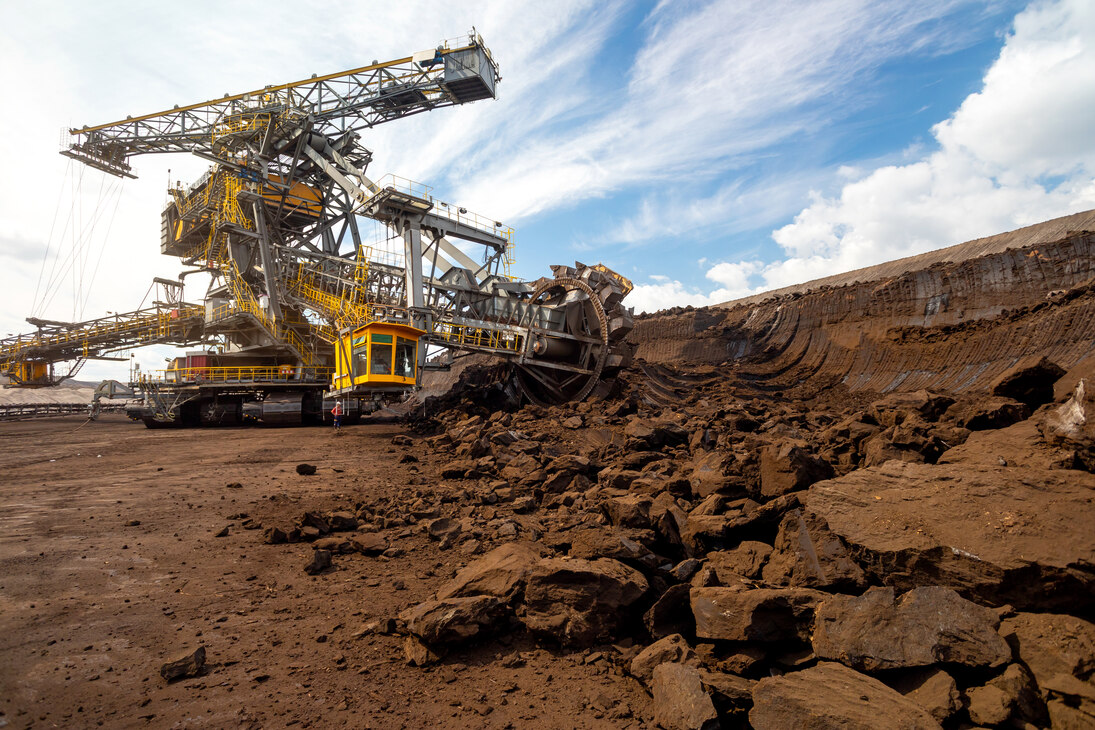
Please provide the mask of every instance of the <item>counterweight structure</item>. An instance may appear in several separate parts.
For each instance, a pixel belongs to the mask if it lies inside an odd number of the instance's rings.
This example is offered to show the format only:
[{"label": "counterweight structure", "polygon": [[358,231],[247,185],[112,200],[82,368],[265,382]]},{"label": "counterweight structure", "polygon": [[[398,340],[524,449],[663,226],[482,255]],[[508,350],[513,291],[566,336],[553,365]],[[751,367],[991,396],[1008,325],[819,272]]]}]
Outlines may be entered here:
[{"label": "counterweight structure", "polygon": [[[301,423],[321,419],[334,398],[344,398],[349,416],[374,406],[381,396],[404,392],[415,385],[431,350],[491,354],[511,362],[521,391],[534,403],[585,399],[603,379],[629,362],[631,314],[622,304],[631,282],[603,266],[553,266],[553,275],[533,282],[514,281],[512,229],[433,198],[428,187],[389,176],[377,182],[366,175],[372,153],[359,143],[359,133],[373,126],[436,108],[494,98],[500,77],[491,53],[474,30],[465,43],[445,44],[414,56],[73,131],[65,155],[113,175],[135,177],[129,161],[136,155],[187,152],[211,161],[209,171],[190,186],[175,185],[162,215],[161,253],[181,259],[188,270],[212,275],[203,304],[186,304],[170,291],[155,308],[116,316],[109,322],[58,323],[33,320],[39,331],[0,341],[0,369],[16,384],[33,386],[56,382],[54,363],[92,358],[143,344],[163,343],[212,347],[179,359],[160,377],[143,377],[132,385],[145,397],[144,421],[150,426],[238,422],[248,417],[268,423]],[[362,234],[362,219],[378,220],[400,245],[397,256],[378,254]]]}]

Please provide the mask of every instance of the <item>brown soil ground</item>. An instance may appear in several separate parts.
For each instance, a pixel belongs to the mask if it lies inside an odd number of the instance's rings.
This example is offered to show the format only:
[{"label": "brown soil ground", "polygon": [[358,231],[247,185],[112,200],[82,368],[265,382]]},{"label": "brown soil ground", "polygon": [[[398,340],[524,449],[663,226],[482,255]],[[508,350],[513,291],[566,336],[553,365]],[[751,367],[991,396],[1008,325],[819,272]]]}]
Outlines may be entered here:
[{"label": "brown soil ground", "polygon": [[[518,634],[474,646],[432,668],[407,667],[399,636],[353,635],[369,619],[385,618],[426,599],[469,558],[430,541],[418,530],[393,531],[403,557],[338,556],[334,570],[312,578],[302,570],[313,551],[309,544],[265,545],[260,530],[243,530],[243,521],[288,527],[306,510],[330,510],[404,491],[414,465],[396,463],[403,450],[389,444],[399,425],[355,425],[337,437],[327,428],[150,431],[113,414],[86,425],[78,418],[0,424],[4,447],[0,461],[0,727],[147,728],[311,727],[315,728],[648,727],[650,699],[637,683],[593,652],[558,652]],[[208,649],[206,675],[168,685],[157,673],[163,662],[198,645]],[[319,466],[316,476],[299,476],[293,468],[303,461]],[[418,453],[422,473],[431,474],[429,454]]]}]

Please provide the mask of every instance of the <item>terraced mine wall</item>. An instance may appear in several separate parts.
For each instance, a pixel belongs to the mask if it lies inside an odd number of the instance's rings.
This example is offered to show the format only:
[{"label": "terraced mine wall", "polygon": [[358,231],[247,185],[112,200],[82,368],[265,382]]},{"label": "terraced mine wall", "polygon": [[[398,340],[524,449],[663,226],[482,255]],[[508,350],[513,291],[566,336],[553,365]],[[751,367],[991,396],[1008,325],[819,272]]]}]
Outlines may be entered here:
[{"label": "terraced mine wall", "polygon": [[1067,370],[1095,360],[1095,210],[1003,234],[714,307],[670,311],[639,319],[631,335],[639,358],[654,364],[709,364],[731,369],[740,380],[771,388],[846,386],[849,390],[885,393],[930,389],[957,393],[986,391],[995,378],[1025,359],[1045,356]]}]

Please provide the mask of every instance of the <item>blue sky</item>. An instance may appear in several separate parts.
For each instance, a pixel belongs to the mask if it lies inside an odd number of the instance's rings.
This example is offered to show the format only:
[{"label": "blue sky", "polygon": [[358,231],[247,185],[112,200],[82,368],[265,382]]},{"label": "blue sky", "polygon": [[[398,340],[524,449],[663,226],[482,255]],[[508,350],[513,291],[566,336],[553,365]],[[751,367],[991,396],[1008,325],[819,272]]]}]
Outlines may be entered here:
[{"label": "blue sky", "polygon": [[[519,276],[547,275],[551,263],[605,262],[637,283],[629,302],[639,310],[719,302],[1007,230],[1095,205],[1095,10],[1087,0],[890,2],[874,0],[613,2],[598,1],[444,3],[414,0],[386,8],[339,0],[322,13],[302,15],[295,3],[193,3],[185,15],[173,8],[112,3],[8,8],[9,21],[0,32],[0,75],[9,96],[35,112],[0,119],[0,143],[12,174],[0,181],[0,286],[8,295],[0,319],[2,333],[24,330],[27,314],[63,319],[136,308],[154,275],[176,276],[179,262],[158,255],[159,216],[166,179],[196,179],[205,164],[179,156],[136,159],[139,180],[118,184],[87,172],[77,193],[66,161],[56,155],[60,128],[98,122],[404,55],[477,27],[501,64],[499,99],[433,112],[372,129],[362,141],[374,151],[373,177],[390,172],[429,183],[437,196],[515,226]],[[64,228],[89,229],[96,206],[107,209],[82,246],[82,257],[48,302],[34,290],[42,271],[63,270],[68,250],[81,238]],[[139,355],[146,366],[162,364],[163,347]],[[117,366],[94,364],[87,376],[118,375]],[[247,33],[261,10],[262,31]]]}]

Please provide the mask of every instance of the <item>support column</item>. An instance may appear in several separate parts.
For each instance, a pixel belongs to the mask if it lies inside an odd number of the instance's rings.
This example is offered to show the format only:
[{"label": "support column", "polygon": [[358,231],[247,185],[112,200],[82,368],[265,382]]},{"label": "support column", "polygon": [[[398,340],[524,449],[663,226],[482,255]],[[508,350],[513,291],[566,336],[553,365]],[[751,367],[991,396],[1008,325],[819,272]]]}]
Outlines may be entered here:
[{"label": "support column", "polygon": [[405,247],[405,301],[410,314],[412,325],[419,328],[424,328],[425,322],[425,307],[423,289],[422,266],[421,231],[417,223],[405,222],[403,226],[403,235]]},{"label": "support column", "polygon": [[271,317],[275,322],[282,319],[279,301],[279,288],[277,278],[273,269],[274,264],[265,223],[265,212],[258,201],[253,201],[253,209],[258,235],[258,244]]}]

